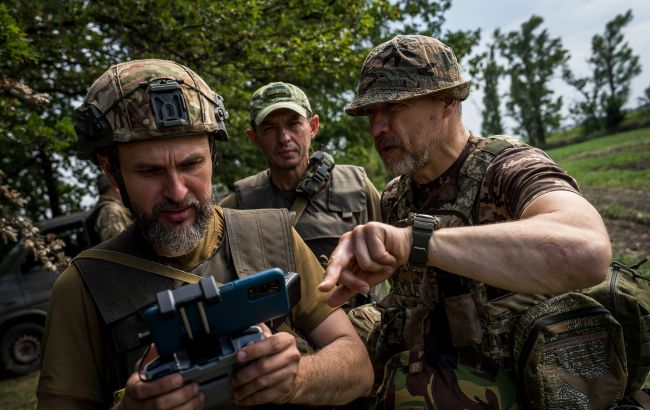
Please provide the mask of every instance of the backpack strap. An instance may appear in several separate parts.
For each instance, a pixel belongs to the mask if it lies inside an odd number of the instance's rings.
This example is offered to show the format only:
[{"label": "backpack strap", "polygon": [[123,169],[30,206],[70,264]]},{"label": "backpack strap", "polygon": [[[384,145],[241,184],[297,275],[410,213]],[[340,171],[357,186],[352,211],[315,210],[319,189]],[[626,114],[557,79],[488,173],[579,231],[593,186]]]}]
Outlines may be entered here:
[{"label": "backpack strap", "polygon": [[74,259],[98,259],[120,264],[129,267],[144,271],[150,272],[165,277],[187,283],[198,283],[201,277],[192,273],[188,272],[155,262],[117,251],[101,249],[89,249],[83,251],[77,255]]},{"label": "backpack strap", "polygon": [[292,224],[295,227],[303,213],[308,203],[308,199],[304,194],[298,193],[293,203],[290,211],[293,213]]},{"label": "backpack strap", "polygon": [[309,161],[307,169],[303,178],[299,183],[296,189],[297,194],[291,209],[295,213],[293,217],[292,226],[296,226],[309,201],[309,199],[326,186],[330,178],[332,170],[335,165],[333,157],[321,149],[312,154]]}]

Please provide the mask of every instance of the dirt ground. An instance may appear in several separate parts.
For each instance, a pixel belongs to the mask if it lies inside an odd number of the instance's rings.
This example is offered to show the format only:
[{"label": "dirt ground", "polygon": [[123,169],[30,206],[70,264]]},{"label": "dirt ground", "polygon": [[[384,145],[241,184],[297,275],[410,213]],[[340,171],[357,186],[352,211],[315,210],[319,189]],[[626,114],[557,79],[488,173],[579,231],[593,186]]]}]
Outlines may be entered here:
[{"label": "dirt ground", "polygon": [[[639,260],[644,257],[650,258],[650,193],[643,191],[635,191],[620,189],[604,189],[583,189],[583,193],[590,202],[605,215],[604,219],[613,247],[614,254],[623,254],[634,260]],[[607,209],[616,208],[622,215],[614,218]]]}]

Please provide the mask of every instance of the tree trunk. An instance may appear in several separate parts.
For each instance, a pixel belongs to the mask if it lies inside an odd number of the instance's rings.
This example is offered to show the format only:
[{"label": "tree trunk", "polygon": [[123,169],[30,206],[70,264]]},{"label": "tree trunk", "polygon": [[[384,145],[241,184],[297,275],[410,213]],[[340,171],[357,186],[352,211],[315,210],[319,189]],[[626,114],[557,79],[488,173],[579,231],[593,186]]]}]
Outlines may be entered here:
[{"label": "tree trunk", "polygon": [[45,190],[49,198],[50,208],[53,216],[57,216],[62,215],[60,200],[54,166],[52,159],[49,154],[45,151],[43,146],[39,146],[38,151],[38,155],[41,165],[42,175],[45,186]]}]

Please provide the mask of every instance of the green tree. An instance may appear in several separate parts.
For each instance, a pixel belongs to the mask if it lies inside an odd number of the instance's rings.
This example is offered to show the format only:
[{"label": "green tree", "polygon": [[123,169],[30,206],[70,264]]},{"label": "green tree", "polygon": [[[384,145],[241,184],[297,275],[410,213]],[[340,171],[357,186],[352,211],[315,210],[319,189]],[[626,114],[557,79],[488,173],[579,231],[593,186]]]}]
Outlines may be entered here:
[{"label": "green tree", "polygon": [[629,98],[631,80],[642,72],[638,56],[633,54],[631,47],[624,39],[623,29],[633,18],[632,11],[628,10],[625,14],[618,15],[606,24],[605,33],[601,35],[595,35],[592,39],[592,55],[589,60],[593,68],[593,78],[596,84],[604,84],[605,87],[600,97],[600,104],[604,114],[604,126],[609,131],[616,130],[624,118],[623,106]]},{"label": "green tree", "polygon": [[[29,85],[38,93],[48,93],[51,103],[36,110],[23,103],[14,111],[0,109],[0,132],[17,143],[0,146],[7,181],[27,199],[26,211],[35,217],[67,212],[78,208],[83,195],[94,191],[91,182],[98,169],[76,158],[76,140],[72,125],[73,109],[80,104],[87,87],[113,63],[137,58],[161,58],[173,60],[193,68],[224,98],[230,117],[228,124],[231,142],[218,145],[219,164],[214,182],[225,186],[266,166],[261,154],[248,141],[244,131],[248,126],[248,101],[253,91],[262,84],[276,80],[292,82],[304,89],[310,97],[314,110],[321,115],[323,127],[317,141],[332,149],[335,157],[362,164],[375,155],[367,133],[367,125],[363,119],[346,117],[342,110],[353,94],[361,64],[370,47],[405,28],[438,34],[450,1],[412,0],[393,4],[384,0],[299,1],[295,0],[241,1],[225,0],[221,2],[178,0],[161,3],[154,0],[116,0],[109,2],[90,2],[83,0],[68,0],[61,2],[8,0],[4,3],[30,47],[29,60],[19,61],[8,59],[0,60],[0,74]],[[477,33],[449,32],[461,52],[468,53],[477,39]],[[381,180],[384,175],[370,175],[375,180]]]},{"label": "green tree", "polygon": [[576,77],[567,66],[563,71],[563,77],[566,82],[576,88],[582,97],[582,100],[573,103],[569,110],[576,123],[582,127],[582,133],[586,135],[599,130],[603,129],[603,125],[600,113],[599,98],[601,88],[593,83],[589,77]]},{"label": "green tree", "polygon": [[490,44],[487,51],[472,58],[469,63],[471,76],[476,80],[472,86],[483,89],[483,105],[481,127],[481,133],[485,136],[500,134],[504,134],[504,129],[500,110],[501,100],[500,94],[498,89],[499,83],[499,77],[504,74],[504,69],[497,63],[495,54],[496,44]]},{"label": "green tree", "polygon": [[568,58],[568,52],[563,48],[560,38],[551,38],[547,30],[542,28],[543,18],[534,14],[530,19],[522,24],[520,31],[514,31],[504,34],[497,31],[495,35],[501,54],[508,62],[506,72],[510,80],[510,88],[509,99],[506,103],[507,111],[515,121],[518,127],[531,144],[538,145],[545,144],[546,136],[559,126],[561,118],[560,113],[562,105],[562,97],[554,98],[554,94],[548,84]]},{"label": "green tree", "polygon": [[639,99],[640,104],[645,107],[650,106],[650,86],[648,86],[644,91],[644,93]]},{"label": "green tree", "polygon": [[[1,169],[7,165],[7,159],[4,157],[0,170],[0,250],[5,253],[17,240],[22,239],[25,246],[42,264],[46,269],[53,270],[57,268],[61,269],[69,263],[62,250],[64,242],[51,237],[42,236],[29,217],[25,215],[24,208],[27,202],[12,186],[6,183],[5,172]],[[39,108],[49,103],[49,99],[47,95],[34,92],[29,86],[0,73],[0,113],[3,119],[12,114],[19,115],[23,118],[29,120],[29,116],[24,117],[24,107],[29,107],[34,112],[39,112]],[[24,63],[33,60],[30,47],[26,40],[26,35],[20,28],[4,4],[0,4],[0,60]],[[0,146],[13,145],[18,143],[9,133],[0,133]]]},{"label": "green tree", "polygon": [[566,69],[564,75],[565,81],[576,88],[583,96],[583,100],[576,103],[572,108],[572,113],[576,115],[586,134],[601,129],[609,131],[615,131],[624,118],[623,106],[629,98],[631,80],[640,74],[641,68],[638,56],[633,54],[633,50],[625,40],[622,30],[633,18],[632,11],[628,10],[625,14],[619,14],[607,23],[603,34],[592,36],[592,54],[588,60],[591,70],[591,75],[586,77],[576,77]]}]

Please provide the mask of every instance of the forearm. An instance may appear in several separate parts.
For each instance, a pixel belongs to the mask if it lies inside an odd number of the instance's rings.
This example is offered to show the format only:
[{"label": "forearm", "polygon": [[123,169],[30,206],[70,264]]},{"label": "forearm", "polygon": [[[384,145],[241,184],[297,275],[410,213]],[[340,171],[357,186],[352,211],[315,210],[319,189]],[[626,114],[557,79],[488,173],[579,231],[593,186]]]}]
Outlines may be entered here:
[{"label": "forearm", "polygon": [[526,293],[558,293],[595,284],[604,278],[611,255],[611,251],[607,234],[598,214],[563,211],[534,215],[518,221],[488,225],[445,229],[435,232],[429,243],[429,263],[444,270],[471,278],[501,288]]},{"label": "forearm", "polygon": [[320,405],[336,405],[348,403],[358,397],[368,394],[373,382],[373,374],[371,365],[364,346],[358,338],[343,336],[314,354],[304,356],[300,359],[298,374],[295,381],[295,390],[290,402],[299,404]]}]

